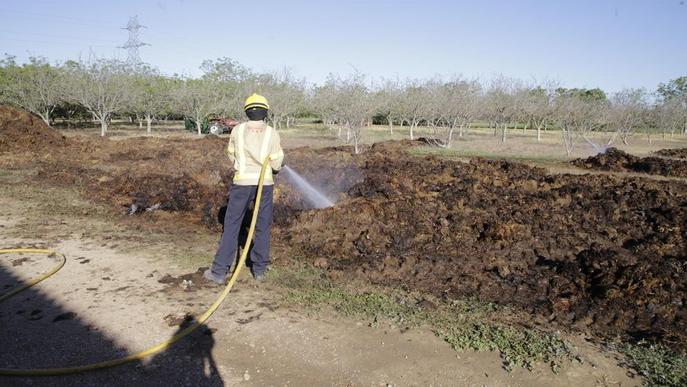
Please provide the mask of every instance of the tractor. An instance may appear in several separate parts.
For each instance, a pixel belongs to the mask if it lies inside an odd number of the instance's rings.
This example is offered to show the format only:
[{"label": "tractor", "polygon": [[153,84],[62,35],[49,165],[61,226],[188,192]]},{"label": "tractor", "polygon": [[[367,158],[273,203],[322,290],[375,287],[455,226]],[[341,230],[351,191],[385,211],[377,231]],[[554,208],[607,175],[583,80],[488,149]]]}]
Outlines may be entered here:
[{"label": "tractor", "polygon": [[[212,134],[217,135],[226,133],[230,133],[233,128],[241,122],[228,118],[211,115],[203,120],[201,124],[201,133],[206,134]],[[184,121],[185,128],[190,131],[193,132],[197,130],[195,120],[191,118],[187,117]]]}]

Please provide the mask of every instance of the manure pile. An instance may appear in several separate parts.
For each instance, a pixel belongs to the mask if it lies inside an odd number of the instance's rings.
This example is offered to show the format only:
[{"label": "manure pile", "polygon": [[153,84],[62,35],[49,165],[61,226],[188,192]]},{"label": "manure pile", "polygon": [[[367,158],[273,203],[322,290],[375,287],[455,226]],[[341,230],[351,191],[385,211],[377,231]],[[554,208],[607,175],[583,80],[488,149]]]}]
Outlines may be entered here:
[{"label": "manure pile", "polygon": [[[319,149],[303,148],[286,150],[286,163],[338,201],[334,208],[309,211],[299,194],[277,175],[274,242],[290,255],[276,257],[276,264],[285,264],[289,256],[299,255],[323,268],[332,279],[362,278],[378,284],[423,291],[451,299],[473,297],[530,312],[533,318],[606,336],[621,334],[636,337],[649,337],[684,348],[687,341],[687,184],[679,181],[662,181],[637,177],[550,175],[543,169],[510,162],[473,159],[469,163],[409,155],[408,150],[419,142],[403,141],[376,144],[362,155],[353,156],[349,147]],[[232,176],[224,151],[227,139],[210,136],[194,140],[154,138],[136,138],[117,141],[79,138],[66,139],[33,118],[32,128],[38,130],[33,148],[13,134],[19,126],[9,121],[0,124],[0,166],[35,168],[40,182],[78,186],[86,197],[107,204],[121,213],[142,214],[141,222],[172,221],[206,230],[220,230],[216,217],[226,199]],[[612,149],[607,154],[575,163],[611,170],[630,170],[645,161]],[[673,175],[678,167],[656,166],[661,174]]]},{"label": "manure pile", "polygon": [[[645,157],[643,158],[631,155],[616,148],[609,148],[606,152],[584,159],[576,159],[571,162],[580,168],[608,171],[621,172],[633,172],[687,178],[687,160],[676,160],[659,157]],[[682,152],[672,152],[678,150],[664,150],[674,155],[684,153]],[[659,151],[655,153],[665,156],[667,156]]]}]

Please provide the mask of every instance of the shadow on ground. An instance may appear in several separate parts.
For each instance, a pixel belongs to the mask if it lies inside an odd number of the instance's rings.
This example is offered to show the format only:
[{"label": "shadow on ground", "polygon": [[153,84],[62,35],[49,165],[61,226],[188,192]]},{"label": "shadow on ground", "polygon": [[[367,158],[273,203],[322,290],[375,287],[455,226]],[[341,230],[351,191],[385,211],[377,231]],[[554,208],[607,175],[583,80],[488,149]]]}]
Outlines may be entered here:
[{"label": "shadow on ground", "polygon": [[[103,361],[129,355],[129,351],[116,343],[116,339],[92,325],[62,305],[53,297],[41,291],[40,284],[0,303],[0,368],[45,368],[74,366]],[[40,377],[14,377],[0,376],[0,386],[67,386],[75,385],[88,386],[103,385],[114,386],[135,385],[158,386],[178,385],[191,386],[223,386],[224,382],[212,355],[215,342],[212,330],[204,325],[166,351],[151,358],[113,368],[73,375]],[[22,284],[21,280],[4,266],[0,266],[0,294],[15,287]],[[195,322],[192,318],[186,318],[179,327],[176,333]]]}]

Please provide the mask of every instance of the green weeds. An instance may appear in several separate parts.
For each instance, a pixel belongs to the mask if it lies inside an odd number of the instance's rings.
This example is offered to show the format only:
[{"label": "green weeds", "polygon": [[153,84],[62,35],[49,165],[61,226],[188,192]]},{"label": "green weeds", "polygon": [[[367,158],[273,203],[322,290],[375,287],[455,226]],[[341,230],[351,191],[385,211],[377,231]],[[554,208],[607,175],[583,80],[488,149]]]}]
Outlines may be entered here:
[{"label": "green weeds", "polygon": [[635,344],[624,343],[619,345],[620,352],[624,354],[630,367],[634,369],[645,378],[646,384],[650,386],[668,386],[672,387],[687,386],[687,354],[673,351],[661,345],[650,344],[646,342],[639,342]]},{"label": "green weeds", "polygon": [[427,327],[457,350],[471,349],[481,351],[499,351],[504,361],[504,367],[509,370],[515,367],[523,367],[531,369],[536,362],[546,362],[556,372],[564,359],[571,357],[572,347],[557,335],[548,332],[496,323],[492,319],[496,313],[502,312],[494,305],[473,300],[448,302],[424,295],[401,292],[393,292],[360,284],[345,288],[334,284],[321,276],[320,272],[311,268],[303,267],[283,268],[274,269],[270,274],[273,282],[287,289],[285,303],[299,305],[310,311],[318,311],[325,307],[329,307],[346,316],[369,320],[371,325],[376,325],[383,320],[403,327]]}]

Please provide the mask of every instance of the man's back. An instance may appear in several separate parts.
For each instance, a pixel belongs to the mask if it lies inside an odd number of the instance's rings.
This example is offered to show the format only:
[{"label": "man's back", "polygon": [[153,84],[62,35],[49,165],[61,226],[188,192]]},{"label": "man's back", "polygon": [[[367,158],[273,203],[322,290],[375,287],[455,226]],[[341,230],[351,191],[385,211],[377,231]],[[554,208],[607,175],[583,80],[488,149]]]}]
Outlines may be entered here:
[{"label": "man's back", "polygon": [[235,171],[234,183],[240,185],[257,185],[259,173],[263,162],[269,156],[271,170],[266,171],[265,184],[273,184],[272,170],[277,171],[281,168],[281,164],[283,159],[283,153],[278,132],[268,125],[263,121],[248,121],[237,126],[232,132],[230,141],[228,147],[228,154],[233,159]]}]

